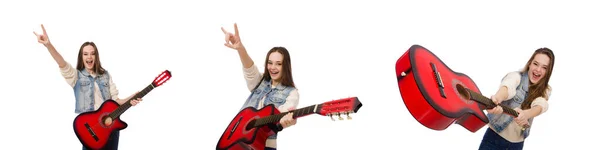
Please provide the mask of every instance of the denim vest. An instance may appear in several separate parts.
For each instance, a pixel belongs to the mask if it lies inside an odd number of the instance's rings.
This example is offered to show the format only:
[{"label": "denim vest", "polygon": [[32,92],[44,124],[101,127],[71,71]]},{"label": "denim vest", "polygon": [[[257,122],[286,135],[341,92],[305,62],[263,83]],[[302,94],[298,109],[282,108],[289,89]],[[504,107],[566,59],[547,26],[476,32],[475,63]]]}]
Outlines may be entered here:
[{"label": "denim vest", "polygon": [[81,113],[90,111],[94,111],[95,100],[94,99],[95,84],[92,83],[96,82],[98,84],[103,100],[111,99],[109,88],[109,79],[110,77],[107,71],[101,75],[97,75],[96,78],[92,77],[86,69],[82,69],[84,70],[77,71],[78,75],[78,78],[73,88],[76,101],[75,106],[75,113]]},{"label": "denim vest", "polygon": [[[508,100],[501,102],[501,104],[502,104],[509,107],[509,108],[513,108],[520,107],[528,95],[529,81],[527,72],[521,73],[521,79],[520,83],[517,87],[516,89],[516,93],[514,97]],[[489,123],[496,131],[501,132],[512,122],[514,118],[512,116],[505,114],[487,114],[488,118],[491,118]],[[529,134],[530,128],[526,128],[524,132],[520,133],[523,134],[524,138],[527,138]],[[529,124],[531,127],[533,120],[533,118],[529,118],[531,119],[528,119]]]},{"label": "denim vest", "polygon": [[[269,81],[263,80],[258,87],[253,90],[250,96],[249,96],[241,109],[243,109],[249,107],[258,108],[258,105],[260,101],[264,96],[265,98],[263,103],[264,107],[270,104],[274,104],[276,108],[284,104],[285,103],[287,98],[291,91],[295,89],[294,87],[284,86],[280,84],[272,88],[270,79]],[[274,134],[274,135],[267,137],[270,139],[276,139],[278,134]]]}]

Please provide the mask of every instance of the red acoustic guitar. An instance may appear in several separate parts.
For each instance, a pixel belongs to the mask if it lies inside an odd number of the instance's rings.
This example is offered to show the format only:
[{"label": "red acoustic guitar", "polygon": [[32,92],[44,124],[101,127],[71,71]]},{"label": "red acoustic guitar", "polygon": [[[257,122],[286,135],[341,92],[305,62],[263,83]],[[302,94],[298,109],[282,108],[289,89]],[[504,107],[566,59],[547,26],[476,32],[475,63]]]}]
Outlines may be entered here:
[{"label": "red acoustic guitar", "polygon": [[434,130],[444,130],[453,123],[459,124],[471,132],[475,132],[487,124],[489,120],[482,110],[486,107],[467,98],[460,95],[457,89],[457,85],[470,89],[476,93],[480,93],[478,87],[470,77],[462,73],[456,72],[451,69],[433,53],[427,49],[419,45],[413,45],[398,59],[395,66],[398,85],[402,98],[411,115],[420,123],[424,126]]},{"label": "red acoustic guitar", "polygon": [[[230,123],[220,138],[216,147],[217,150],[264,150],[267,137],[274,134],[273,127],[275,124],[279,124],[279,120],[284,116],[291,112],[280,113],[274,105],[270,104],[259,110],[252,107],[245,108],[238,113]],[[363,104],[356,97],[351,97],[327,102],[298,109],[291,111],[293,114],[293,118],[297,118],[312,114],[319,114],[324,116],[328,116],[332,118],[337,115],[339,120],[344,120],[340,115],[347,115],[347,119],[350,120],[351,118],[349,114],[357,112]]]},{"label": "red acoustic guitar", "polygon": [[[120,115],[133,105],[129,102],[133,99],[141,98],[155,88],[160,86],[172,77],[170,70],[166,70],[154,79],[154,81],[140,92],[127,101],[122,105],[120,105],[115,101],[111,99],[104,101],[98,110],[94,111],[86,112],[80,114],[74,119],[73,128],[76,135],[84,147],[91,149],[100,149],[105,146],[110,135],[115,130],[124,130],[128,125],[124,122],[120,120]],[[107,126],[103,123],[108,119],[112,119],[112,123]]]}]

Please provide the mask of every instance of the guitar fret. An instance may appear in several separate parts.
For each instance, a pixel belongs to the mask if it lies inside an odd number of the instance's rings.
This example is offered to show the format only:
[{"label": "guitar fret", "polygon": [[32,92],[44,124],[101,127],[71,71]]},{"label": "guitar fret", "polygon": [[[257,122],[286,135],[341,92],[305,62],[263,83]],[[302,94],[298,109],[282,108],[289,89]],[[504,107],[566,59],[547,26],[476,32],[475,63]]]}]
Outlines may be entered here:
[{"label": "guitar fret", "polygon": [[310,111],[312,107],[312,105],[308,107],[307,107],[302,110],[303,114],[303,116],[306,115],[310,114]]},{"label": "guitar fret", "polygon": [[308,115],[309,114],[312,107],[312,105],[308,107],[306,108],[308,109],[305,109],[301,112],[303,112],[303,115]]},{"label": "guitar fret", "polygon": [[255,127],[259,127],[270,123],[274,123],[277,122],[289,113],[293,113],[293,118],[296,118],[300,116],[304,116],[315,112],[311,112],[316,106],[317,105],[313,105],[311,106],[310,106],[294,110],[290,112],[286,112],[278,114],[265,117],[258,119],[256,119],[254,126]]},{"label": "guitar fret", "polygon": [[110,117],[114,119],[115,118],[116,118],[126,111],[126,110],[132,106],[131,104],[131,100],[138,99],[136,98],[141,98],[150,92],[150,91],[154,89],[154,86],[151,84],[150,84],[137,94],[132,97],[132,98],[128,100],[123,104],[119,106],[116,110],[109,114]]},{"label": "guitar fret", "polygon": [[517,117],[519,113],[515,110],[504,105],[492,103],[494,102],[490,99],[484,96],[469,89],[465,88],[461,88],[458,90],[464,90],[471,98],[469,99],[473,100],[478,101],[476,102],[482,103],[487,106],[491,106],[495,107],[498,106],[502,107],[503,111],[504,112],[509,114],[510,115]]}]

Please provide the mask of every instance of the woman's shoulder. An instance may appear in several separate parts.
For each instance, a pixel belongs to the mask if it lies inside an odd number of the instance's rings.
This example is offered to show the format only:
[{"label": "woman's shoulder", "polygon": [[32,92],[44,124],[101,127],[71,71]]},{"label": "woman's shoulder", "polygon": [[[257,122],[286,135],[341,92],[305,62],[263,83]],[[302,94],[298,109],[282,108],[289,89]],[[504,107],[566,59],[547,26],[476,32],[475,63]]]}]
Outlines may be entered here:
[{"label": "woman's shoulder", "polygon": [[285,86],[285,90],[283,91],[288,91],[286,92],[291,94],[293,94],[291,93],[298,94],[298,89],[294,86]]},{"label": "woman's shoulder", "polygon": [[111,76],[107,70],[106,69],[102,69],[101,71],[101,75],[106,77],[111,78]]},{"label": "woman's shoulder", "polygon": [[299,90],[294,86],[285,86],[285,90],[286,89],[290,91],[293,92]]},{"label": "woman's shoulder", "polygon": [[506,74],[506,76],[510,76],[508,75],[512,76],[516,76],[520,77],[521,76],[523,72],[521,71],[517,71],[519,70],[515,71],[511,71]]},{"label": "woman's shoulder", "polygon": [[503,78],[503,80],[511,79],[514,80],[519,80],[521,78],[522,72],[520,71],[513,71],[506,73]]}]

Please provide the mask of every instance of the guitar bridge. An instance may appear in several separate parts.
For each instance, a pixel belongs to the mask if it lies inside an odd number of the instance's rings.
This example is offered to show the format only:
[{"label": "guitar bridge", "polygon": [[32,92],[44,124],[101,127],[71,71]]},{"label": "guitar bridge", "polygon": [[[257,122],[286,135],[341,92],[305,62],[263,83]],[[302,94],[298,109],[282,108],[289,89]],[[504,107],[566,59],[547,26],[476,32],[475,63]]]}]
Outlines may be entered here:
[{"label": "guitar bridge", "polygon": [[432,68],[434,74],[438,87],[441,97],[446,98],[446,94],[444,90],[444,85],[441,77],[437,69],[436,65],[432,62],[430,62],[430,64]]},{"label": "guitar bridge", "polygon": [[91,134],[95,141],[99,141],[99,139],[95,133],[91,128],[87,122],[84,124],[90,134]]},{"label": "guitar bridge", "polygon": [[243,117],[244,116],[240,117],[234,126],[230,131],[230,133],[227,139],[229,140],[237,128],[240,122],[242,121]]}]

